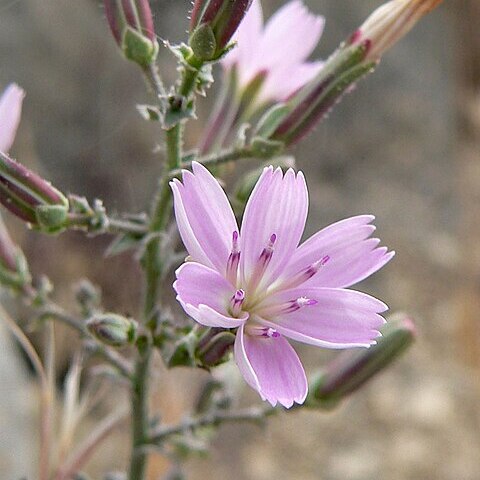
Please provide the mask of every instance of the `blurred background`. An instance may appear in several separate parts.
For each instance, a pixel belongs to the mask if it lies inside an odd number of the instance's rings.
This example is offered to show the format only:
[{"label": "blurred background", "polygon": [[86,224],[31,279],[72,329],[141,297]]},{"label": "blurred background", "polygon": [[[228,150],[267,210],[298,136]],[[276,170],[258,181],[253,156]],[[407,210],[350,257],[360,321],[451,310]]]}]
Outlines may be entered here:
[{"label": "blurred background", "polygon": [[[381,241],[398,252],[396,258],[383,270],[357,288],[387,301],[392,311],[405,310],[417,321],[419,340],[404,358],[333,412],[297,412],[273,417],[265,428],[250,426],[225,426],[215,440],[209,458],[195,458],[188,462],[189,479],[226,478],[233,480],[268,480],[274,478],[304,480],[408,480],[478,480],[480,468],[480,43],[480,5],[478,0],[457,0],[440,6],[385,56],[376,73],[362,82],[315,131],[293,150],[299,167],[306,173],[311,199],[307,235],[340,218],[373,212]],[[163,158],[157,146],[162,138],[157,125],[144,123],[134,106],[149,101],[138,69],[121,58],[107,28],[99,0],[0,0],[0,90],[14,80],[27,91],[22,122],[12,155],[51,180],[61,190],[103,199],[109,211],[143,211],[153,191]],[[102,288],[106,308],[135,315],[141,295],[140,271],[128,254],[105,260],[101,255],[109,240],[70,233],[49,239],[28,230],[10,216],[5,220],[28,256],[33,274],[46,273],[56,286],[56,298],[67,307],[72,298],[72,281],[87,276]],[[34,478],[38,400],[33,376],[2,325],[0,331],[0,471],[4,479]],[[326,30],[314,58],[324,58],[380,4],[380,0],[304,0],[311,10],[326,17]],[[158,374],[155,404],[172,421],[190,404],[193,387],[207,377],[204,373],[176,370]],[[186,39],[188,0],[152,0],[157,34],[174,42]],[[124,467],[128,450],[126,431],[118,433],[113,443],[99,449],[88,468],[94,479],[101,471]],[[58,356],[59,386],[71,356],[73,336],[58,330]],[[193,147],[212,104],[212,95],[199,103],[199,121],[188,124],[188,146]],[[301,346],[301,356],[310,372],[332,357],[331,352]],[[174,62],[165,49],[160,53],[162,72],[168,83],[174,80]],[[154,457],[150,465],[151,479],[159,478],[168,463],[160,457]],[[285,2],[277,0],[262,0],[266,17]],[[6,296],[2,301],[22,321],[22,314]],[[245,389],[244,402],[257,402],[256,395]]]}]

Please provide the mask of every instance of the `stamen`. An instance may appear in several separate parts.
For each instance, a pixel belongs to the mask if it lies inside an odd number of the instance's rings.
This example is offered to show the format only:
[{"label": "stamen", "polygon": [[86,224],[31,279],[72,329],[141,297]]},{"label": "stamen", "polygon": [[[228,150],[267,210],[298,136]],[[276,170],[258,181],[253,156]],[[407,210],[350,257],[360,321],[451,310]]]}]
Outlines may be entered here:
[{"label": "stamen", "polygon": [[274,245],[277,239],[277,236],[274,232],[270,237],[269,241],[266,247],[262,251],[256,264],[253,272],[249,282],[249,291],[253,292],[258,285],[266,269],[270,262],[274,252]]},{"label": "stamen", "polygon": [[262,336],[264,337],[273,338],[277,338],[281,336],[279,332],[273,328],[269,327],[263,329],[263,332]]},{"label": "stamen", "polygon": [[299,272],[289,279],[286,279],[281,285],[282,289],[287,288],[293,288],[298,286],[302,284],[311,278],[324,266],[329,262],[330,256],[326,255],[319,260],[313,263],[304,270]]},{"label": "stamen", "polygon": [[232,235],[232,250],[230,254],[227,262],[226,273],[226,278],[235,286],[237,282],[237,277],[238,267],[240,259],[240,255],[239,244],[238,239],[239,235],[237,231],[234,231]]},{"label": "stamen", "polygon": [[313,306],[319,303],[318,302],[318,301],[314,299],[310,299],[306,297],[301,297],[297,298],[299,299],[293,300],[284,305],[284,308],[278,313],[291,313],[300,309],[307,306]]},{"label": "stamen", "polygon": [[317,305],[318,301],[314,299],[310,299],[306,297],[302,296],[294,300],[289,301],[282,304],[274,305],[267,307],[256,313],[264,318],[270,318],[292,313],[302,308]]},{"label": "stamen", "polygon": [[231,299],[230,305],[230,309],[232,316],[237,317],[240,315],[243,303],[245,298],[245,294],[244,290],[240,289],[235,292],[235,293]]},{"label": "stamen", "polygon": [[281,337],[281,335],[276,329],[271,327],[251,326],[247,326],[247,330],[246,330],[249,335],[260,337],[271,338],[277,338]]}]

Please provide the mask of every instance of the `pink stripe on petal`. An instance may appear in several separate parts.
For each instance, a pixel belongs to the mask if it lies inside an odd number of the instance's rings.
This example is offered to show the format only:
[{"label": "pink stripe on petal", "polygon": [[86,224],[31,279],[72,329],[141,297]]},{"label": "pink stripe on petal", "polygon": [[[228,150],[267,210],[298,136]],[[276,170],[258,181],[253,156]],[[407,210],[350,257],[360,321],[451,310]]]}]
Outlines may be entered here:
[{"label": "pink stripe on petal", "polygon": [[262,398],[275,407],[278,403],[289,409],[295,403],[302,404],[305,400],[308,390],[308,385],[304,369],[301,362],[296,353],[287,340],[280,336],[272,337],[252,336],[245,333],[242,327],[237,333],[235,345],[235,359],[247,383],[260,393]]},{"label": "pink stripe on petal", "polygon": [[17,84],[10,84],[0,98],[0,151],[7,153],[13,144],[21,116],[22,104],[25,93]]},{"label": "pink stripe on petal", "polygon": [[[257,315],[262,317],[261,323],[268,327],[274,327],[279,333],[301,342],[327,348],[346,348],[373,345],[379,334],[379,328],[386,322],[379,314],[389,309],[384,303],[364,293],[345,289],[323,288],[298,288],[274,294],[258,308]],[[268,312],[269,306],[280,304],[303,296],[315,300],[316,304],[306,306],[291,313],[280,315],[275,318],[268,318]]]},{"label": "pink stripe on petal", "polygon": [[244,323],[248,318],[248,314],[244,314],[239,318],[234,318],[229,315],[228,310],[228,306],[231,298],[235,290],[229,282],[216,271],[198,263],[192,262],[187,262],[178,268],[176,272],[176,280],[173,285],[173,287],[177,294],[177,299],[187,313],[197,321],[203,325],[215,327],[235,328]]}]

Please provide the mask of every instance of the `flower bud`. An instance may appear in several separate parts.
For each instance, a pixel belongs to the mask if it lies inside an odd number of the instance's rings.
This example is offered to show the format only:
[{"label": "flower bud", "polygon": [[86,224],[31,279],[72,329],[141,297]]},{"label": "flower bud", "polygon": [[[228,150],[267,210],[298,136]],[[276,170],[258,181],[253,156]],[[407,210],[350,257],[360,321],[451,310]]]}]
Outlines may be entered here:
[{"label": "flower bud", "polygon": [[333,408],[345,397],[361,387],[370,379],[382,371],[401,355],[415,341],[416,333],[413,321],[409,318],[399,314],[382,329],[382,336],[378,340],[376,344],[366,349],[357,349],[344,351],[310,382],[309,392],[306,402],[307,406],[314,407]]},{"label": "flower bud", "polygon": [[227,360],[229,352],[231,351],[235,340],[235,335],[227,331],[222,331],[218,332],[213,328],[205,337],[200,340],[196,353],[196,357],[200,364],[208,368],[219,365]]},{"label": "flower bud", "polygon": [[385,51],[389,49],[411,30],[416,23],[426,14],[435,8],[443,0],[393,0],[376,9],[359,29],[353,34],[350,40],[351,43],[361,43],[365,41],[369,41],[370,47],[366,56],[366,60],[378,60]]},{"label": "flower bud", "polygon": [[62,230],[66,226],[69,204],[65,196],[45,180],[19,163],[0,152],[0,202],[15,215],[35,227],[46,233],[56,233]]},{"label": "flower bud", "polygon": [[121,49],[126,58],[137,63],[143,68],[147,67],[154,62],[158,54],[159,47],[154,29],[153,18],[148,0],[104,0],[105,13],[112,33],[118,45]]},{"label": "flower bud", "polygon": [[196,0],[194,4],[191,16],[190,33],[189,43],[196,57],[203,61],[215,60],[222,56],[232,37],[243,19],[253,0]]},{"label": "flower bud", "polygon": [[311,131],[314,126],[324,118],[341,99],[345,93],[351,91],[352,87],[358,80],[374,70],[382,54],[404,36],[422,16],[439,4],[441,0],[392,0],[381,7],[345,42],[331,55],[317,75],[294,94],[286,103],[289,111],[271,135],[269,139],[284,142],[286,146],[295,143]]},{"label": "flower bud", "polygon": [[99,314],[95,315],[88,320],[86,325],[90,333],[101,342],[114,347],[120,347],[134,342],[137,334],[137,324],[134,320],[126,318],[120,315],[112,313],[108,313],[104,314]]},{"label": "flower bud", "polygon": [[27,262],[23,253],[19,247],[13,242],[5,225],[2,218],[0,216],[0,283],[7,286],[14,287],[20,287],[31,281],[31,280]]}]

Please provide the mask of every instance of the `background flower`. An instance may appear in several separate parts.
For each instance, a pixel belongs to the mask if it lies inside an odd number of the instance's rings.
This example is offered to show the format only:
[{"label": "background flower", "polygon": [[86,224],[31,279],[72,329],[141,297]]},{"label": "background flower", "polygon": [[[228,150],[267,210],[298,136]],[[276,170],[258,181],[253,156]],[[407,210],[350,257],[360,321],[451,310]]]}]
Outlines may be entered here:
[{"label": "background flower", "polygon": [[11,147],[13,143],[20,120],[21,114],[22,104],[25,93],[17,84],[10,84],[0,98],[0,151],[7,152]]},{"label": "background flower", "polygon": [[307,82],[318,72],[322,65],[321,61],[307,62],[308,57],[316,46],[322,34],[325,22],[324,17],[311,14],[301,0],[294,0],[286,4],[276,12],[264,26],[263,21],[263,14],[260,0],[254,0],[253,4],[245,17],[234,38],[237,42],[237,47],[222,60],[223,67],[228,71],[235,66],[237,70],[240,90],[244,88],[259,75],[264,77],[263,83],[258,95],[257,102],[278,101],[285,100],[288,96]]}]

